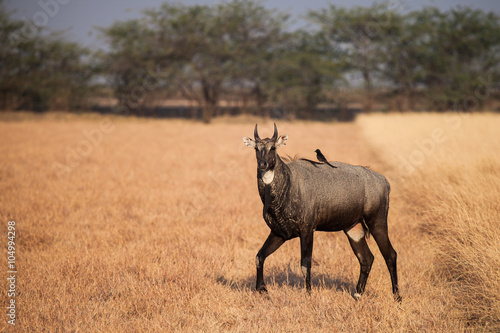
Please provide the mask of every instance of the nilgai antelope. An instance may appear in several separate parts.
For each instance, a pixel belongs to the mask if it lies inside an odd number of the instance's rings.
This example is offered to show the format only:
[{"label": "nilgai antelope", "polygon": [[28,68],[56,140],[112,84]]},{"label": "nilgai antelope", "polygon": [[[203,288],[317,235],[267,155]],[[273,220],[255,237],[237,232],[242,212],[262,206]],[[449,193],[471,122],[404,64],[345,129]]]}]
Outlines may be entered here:
[{"label": "nilgai antelope", "polygon": [[360,273],[354,298],[359,299],[364,291],[374,258],[366,242],[366,236],[372,234],[386,262],[391,278],[394,298],[400,302],[397,276],[396,259],[397,255],[389,240],[387,221],[390,186],[385,177],[364,167],[335,162],[331,162],[331,166],[326,164],[304,159],[283,162],[276,150],[287,143],[288,135],[279,135],[275,124],[272,138],[260,139],[256,125],[254,131],[254,139],[247,137],[243,138],[245,145],[255,149],[257,160],[257,169],[258,189],[263,205],[263,217],[271,232],[256,257],[257,276],[256,281],[256,291],[267,292],[263,277],[264,260],[274,252],[286,241],[296,237],[300,237],[301,257],[301,269],[304,276],[307,291],[311,291],[311,262],[313,247],[313,235],[315,231],[344,231],[354,252],[360,262]]}]

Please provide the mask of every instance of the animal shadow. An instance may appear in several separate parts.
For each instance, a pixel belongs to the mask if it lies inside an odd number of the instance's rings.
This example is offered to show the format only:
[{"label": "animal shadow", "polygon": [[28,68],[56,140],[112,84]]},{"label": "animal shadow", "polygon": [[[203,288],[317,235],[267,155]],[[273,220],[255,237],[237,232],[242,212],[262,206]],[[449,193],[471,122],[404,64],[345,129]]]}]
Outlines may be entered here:
[{"label": "animal shadow", "polygon": [[[305,288],[304,278],[302,275],[295,272],[289,267],[284,270],[275,268],[268,272],[268,274],[264,280],[268,289],[274,287],[283,287],[290,286],[294,288]],[[347,292],[352,295],[355,293],[355,284],[351,281],[347,281],[339,277],[332,277],[326,274],[312,274],[311,283],[313,288],[336,290],[340,292]],[[233,290],[239,291],[248,290],[255,291],[255,276],[249,276],[243,279],[232,279],[221,275],[216,278],[216,282],[221,285],[231,288]]]}]

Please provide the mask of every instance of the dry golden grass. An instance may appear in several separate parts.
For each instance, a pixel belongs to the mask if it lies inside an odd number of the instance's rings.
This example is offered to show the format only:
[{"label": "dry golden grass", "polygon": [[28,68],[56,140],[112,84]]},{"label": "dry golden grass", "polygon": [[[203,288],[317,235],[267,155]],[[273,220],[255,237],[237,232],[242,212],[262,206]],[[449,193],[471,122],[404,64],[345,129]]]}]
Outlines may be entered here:
[{"label": "dry golden grass", "polygon": [[[7,235],[7,221],[16,220],[18,248],[16,254],[18,267],[16,329],[20,331],[205,331],[258,332],[321,331],[386,332],[461,331],[467,328],[467,318],[492,325],[492,316],[465,318],[463,303],[458,302],[462,285],[455,275],[452,253],[444,246],[444,236],[455,239],[453,224],[461,219],[461,215],[450,215],[449,210],[462,199],[437,190],[449,188],[446,179],[453,176],[458,187],[468,189],[476,185],[477,199],[494,199],[498,187],[480,192],[482,185],[498,180],[498,159],[492,158],[471,165],[485,179],[467,178],[473,185],[462,185],[461,178],[470,168],[440,176],[441,169],[435,169],[419,182],[420,172],[403,177],[381,147],[393,138],[391,132],[374,140],[370,131],[393,121],[394,126],[413,126],[413,120],[378,116],[363,118],[355,124],[278,123],[279,132],[290,134],[288,144],[280,154],[315,158],[314,150],[319,147],[329,159],[370,166],[387,175],[393,186],[389,219],[390,237],[398,253],[399,276],[403,301],[400,305],[392,300],[388,270],[372,238],[369,243],[375,258],[365,295],[358,303],[351,298],[360,268],[343,233],[316,233],[313,257],[313,293],[309,295],[305,292],[300,271],[298,240],[289,241],[266,261],[265,275],[269,291],[268,297],[253,291],[255,275],[254,258],[269,231],[261,217],[262,206],[256,188],[254,152],[243,145],[241,137],[252,134],[253,123],[216,123],[210,125],[181,121],[106,118],[91,116],[56,116],[34,117],[25,115],[21,117],[4,116],[0,124],[0,222],[3,235]],[[477,218],[495,208],[495,200],[474,205]],[[494,240],[499,238],[491,226],[498,225],[498,217],[471,228],[488,227],[486,234]],[[85,134],[97,129],[106,129],[99,144],[91,144]],[[272,123],[261,122],[260,137],[272,135]],[[6,237],[2,237],[1,267],[6,267]],[[498,272],[498,266],[482,263],[485,274]],[[443,216],[449,229],[441,226],[430,234]],[[4,330],[12,329],[4,316],[0,327]],[[498,292],[498,285],[491,284],[491,296]],[[494,247],[487,255],[499,259]],[[2,305],[9,299],[2,289]],[[69,157],[70,168],[61,169]],[[456,242],[457,249],[469,248]]]},{"label": "dry golden grass", "polygon": [[362,117],[359,121],[367,138],[371,138],[372,145],[382,153],[378,155],[387,162],[406,197],[405,202],[408,211],[415,213],[415,221],[423,231],[429,235],[427,247],[431,251],[433,259],[432,266],[433,280],[453,297],[452,308],[460,310],[460,319],[473,328],[489,331],[500,331],[500,234],[497,230],[500,226],[500,116],[495,114],[423,114]]}]

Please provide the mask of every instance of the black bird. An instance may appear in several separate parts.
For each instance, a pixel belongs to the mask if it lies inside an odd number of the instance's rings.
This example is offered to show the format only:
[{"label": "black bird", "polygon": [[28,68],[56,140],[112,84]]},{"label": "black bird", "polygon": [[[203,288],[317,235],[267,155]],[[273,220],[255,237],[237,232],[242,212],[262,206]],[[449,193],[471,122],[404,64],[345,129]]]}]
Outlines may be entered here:
[{"label": "black bird", "polygon": [[320,150],[321,149],[316,149],[315,152],[316,152],[318,161],[322,162],[327,164],[333,168],[337,168],[337,167],[329,163],[325,156],[324,156]]}]

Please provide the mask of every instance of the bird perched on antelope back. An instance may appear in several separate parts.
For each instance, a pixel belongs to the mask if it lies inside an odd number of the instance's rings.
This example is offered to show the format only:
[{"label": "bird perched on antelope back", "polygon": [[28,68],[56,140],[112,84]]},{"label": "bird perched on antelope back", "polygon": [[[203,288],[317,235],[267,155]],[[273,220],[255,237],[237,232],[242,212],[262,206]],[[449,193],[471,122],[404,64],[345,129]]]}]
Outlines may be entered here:
[{"label": "bird perched on antelope back", "polygon": [[316,152],[318,161],[322,162],[327,164],[333,168],[337,168],[337,167],[329,163],[325,156],[324,156],[320,150],[321,149],[316,149],[315,152]]}]

